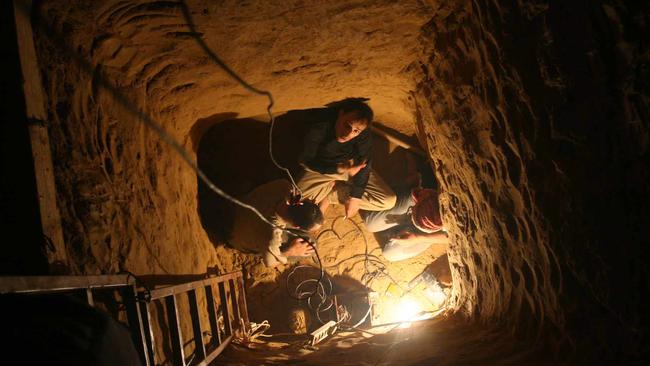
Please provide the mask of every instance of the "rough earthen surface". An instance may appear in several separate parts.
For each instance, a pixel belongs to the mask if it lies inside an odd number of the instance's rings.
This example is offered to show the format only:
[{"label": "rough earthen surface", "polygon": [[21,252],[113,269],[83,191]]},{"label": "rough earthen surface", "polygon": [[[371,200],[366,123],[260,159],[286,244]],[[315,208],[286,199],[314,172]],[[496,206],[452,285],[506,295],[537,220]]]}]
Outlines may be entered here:
[{"label": "rough earthen surface", "polygon": [[[273,92],[276,112],[312,108],[348,97],[368,97],[378,120],[404,135],[416,134],[436,166],[436,174],[444,190],[442,206],[451,237],[448,253],[453,279],[452,310],[467,318],[497,327],[496,335],[514,332],[550,348],[551,354],[575,362],[636,360],[645,355],[647,316],[640,296],[648,287],[647,260],[648,184],[648,9],[614,1],[592,2],[416,1],[362,1],[188,1],[104,1],[42,2],[37,11],[47,28],[36,29],[39,58],[49,101],[49,119],[58,194],[73,273],[115,273],[126,269],[141,274],[198,274],[216,270],[223,273],[245,267],[253,295],[258,282],[273,283],[282,274],[262,267],[257,259],[213,243],[201,224],[196,174],[125,105],[145,112],[194,155],[205,132],[221,121],[264,115],[268,99],[248,93],[219,67],[196,39],[253,85]],[[457,359],[467,363],[521,364],[521,358],[486,353],[484,359]],[[439,328],[462,337],[466,324],[451,318]],[[415,273],[441,254],[430,253],[408,270]],[[459,354],[481,351],[480,341],[468,349],[452,346]],[[249,297],[253,314],[267,305]],[[416,352],[407,362],[437,359]],[[121,101],[102,80],[106,80],[125,98]]]}]

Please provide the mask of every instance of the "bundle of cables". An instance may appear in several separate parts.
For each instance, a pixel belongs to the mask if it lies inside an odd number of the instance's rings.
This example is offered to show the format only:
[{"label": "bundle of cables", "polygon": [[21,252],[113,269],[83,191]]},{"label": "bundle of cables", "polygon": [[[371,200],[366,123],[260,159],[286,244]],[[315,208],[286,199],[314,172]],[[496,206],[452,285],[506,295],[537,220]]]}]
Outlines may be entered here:
[{"label": "bundle of cables", "polygon": [[[330,228],[322,231],[316,239],[316,243],[325,235],[332,234],[339,240],[343,240],[351,234],[357,234],[353,239],[362,238],[365,245],[364,253],[355,254],[332,265],[323,266],[317,250],[313,245],[319,268],[307,265],[298,265],[291,270],[286,278],[286,288],[289,295],[300,302],[304,302],[321,324],[325,324],[329,320],[334,320],[339,324],[349,328],[357,328],[366,321],[371,311],[370,305],[363,316],[355,324],[350,313],[342,304],[334,312],[336,319],[323,319],[322,314],[330,312],[335,303],[332,294],[334,289],[331,278],[325,269],[337,270],[341,265],[350,261],[355,261],[347,266],[351,269],[363,262],[364,270],[361,281],[365,288],[371,288],[372,283],[379,278],[387,278],[397,286],[403,288],[388,272],[385,264],[381,258],[370,253],[368,249],[368,241],[363,231],[357,222],[343,216],[340,216],[334,219]],[[341,236],[334,229],[340,219],[346,220],[355,227]],[[292,287],[292,280],[298,272],[303,272],[302,278],[309,277],[309,272],[314,272],[316,269],[319,273],[318,277],[304,279]]]}]

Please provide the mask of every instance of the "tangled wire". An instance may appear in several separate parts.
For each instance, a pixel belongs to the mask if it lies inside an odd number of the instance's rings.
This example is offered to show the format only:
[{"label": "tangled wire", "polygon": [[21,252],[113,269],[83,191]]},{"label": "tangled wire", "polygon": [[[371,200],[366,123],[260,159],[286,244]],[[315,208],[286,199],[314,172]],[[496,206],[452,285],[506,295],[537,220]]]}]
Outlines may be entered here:
[{"label": "tangled wire", "polygon": [[[326,269],[338,269],[341,264],[352,261],[348,268],[353,268],[359,264],[363,264],[364,270],[361,281],[366,288],[370,288],[374,281],[381,278],[387,278],[398,287],[403,289],[401,285],[390,275],[383,260],[370,252],[367,238],[358,223],[344,216],[339,216],[334,219],[330,228],[322,231],[316,239],[317,243],[323,236],[331,233],[339,240],[343,240],[351,234],[356,234],[355,238],[362,237],[365,246],[364,253],[355,254],[332,265],[323,266],[323,265],[315,247],[320,271],[320,278],[309,278],[299,282],[291,292],[291,279],[300,271],[309,270],[313,271],[315,267],[307,265],[300,265],[293,268],[286,277],[286,288],[289,295],[295,299],[305,302],[321,324],[327,323],[320,315],[331,310],[334,305],[333,293],[333,285]],[[337,305],[335,321],[339,324],[350,324],[352,317],[349,311],[342,305]],[[341,218],[347,220],[355,227],[341,236],[333,229]],[[370,306],[364,316],[350,328],[355,328],[364,323],[370,314],[371,308]]]}]

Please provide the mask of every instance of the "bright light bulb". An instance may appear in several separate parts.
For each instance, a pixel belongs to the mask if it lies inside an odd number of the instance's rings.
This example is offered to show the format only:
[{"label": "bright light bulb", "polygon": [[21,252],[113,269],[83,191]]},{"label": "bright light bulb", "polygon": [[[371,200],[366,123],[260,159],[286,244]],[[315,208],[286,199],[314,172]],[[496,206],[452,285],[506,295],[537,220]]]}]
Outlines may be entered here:
[{"label": "bright light bulb", "polygon": [[392,307],[391,316],[393,322],[402,322],[401,328],[406,328],[410,326],[410,322],[414,320],[417,317],[421,310],[421,308],[417,301],[410,297],[404,297],[396,304]]},{"label": "bright light bulb", "polygon": [[403,298],[400,302],[398,308],[399,313],[398,317],[398,321],[408,321],[413,320],[420,311],[420,307],[417,302],[410,298]]}]

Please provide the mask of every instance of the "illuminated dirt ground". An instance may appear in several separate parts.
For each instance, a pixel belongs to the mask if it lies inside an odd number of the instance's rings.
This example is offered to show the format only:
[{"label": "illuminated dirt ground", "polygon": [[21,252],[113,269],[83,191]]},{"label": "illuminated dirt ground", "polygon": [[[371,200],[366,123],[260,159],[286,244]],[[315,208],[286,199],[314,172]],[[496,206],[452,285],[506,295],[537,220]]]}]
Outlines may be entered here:
[{"label": "illuminated dirt ground", "polygon": [[[252,85],[273,92],[276,114],[319,107],[347,97],[367,97],[379,123],[421,144],[435,167],[436,178],[444,192],[441,201],[451,241],[446,251],[451,272],[448,312],[433,323],[370,338],[360,334],[334,339],[315,352],[285,347],[283,351],[257,352],[234,348],[223,355],[234,364],[291,361],[306,364],[557,364],[631,363],[647,357],[647,312],[640,296],[648,289],[647,257],[648,187],[648,9],[611,1],[596,4],[584,2],[504,1],[221,1],[124,1],[38,1],[37,11],[42,27],[34,30],[47,99],[55,176],[71,273],[81,274],[116,273],[125,269],[140,275],[187,275],[244,270],[252,320],[268,320],[280,330],[288,303],[281,279],[290,265],[267,270],[256,257],[227,248],[206,219],[205,210],[223,213],[229,210],[202,194],[196,175],[154,132],[141,123],[126,105],[143,110],[186,148],[225,190],[242,199],[260,184],[283,176],[268,162],[265,132],[267,98],[251,94],[224,72],[209,52],[213,52]],[[433,247],[419,258],[389,265],[389,272],[406,282],[445,253]],[[328,265],[364,250],[364,241],[357,235],[349,243],[324,242],[321,255]],[[278,121],[279,154],[291,155],[293,132]],[[362,270],[343,266],[329,273],[359,281]],[[399,154],[386,147],[382,152],[399,167]],[[212,137],[221,144],[205,145],[207,160],[202,160],[201,145]],[[325,226],[343,211],[333,206]],[[121,101],[108,91],[107,81],[124,97]],[[369,234],[371,251],[378,245]],[[214,220],[232,220],[226,216],[213,216]]]}]

